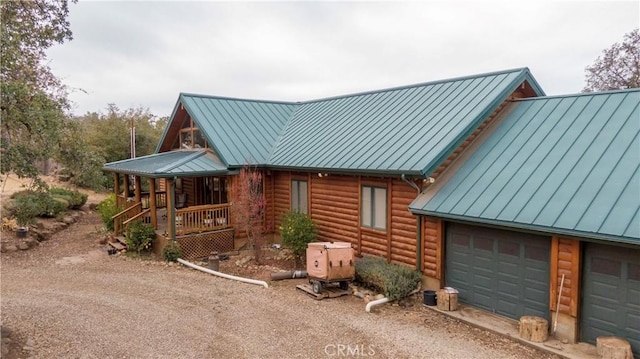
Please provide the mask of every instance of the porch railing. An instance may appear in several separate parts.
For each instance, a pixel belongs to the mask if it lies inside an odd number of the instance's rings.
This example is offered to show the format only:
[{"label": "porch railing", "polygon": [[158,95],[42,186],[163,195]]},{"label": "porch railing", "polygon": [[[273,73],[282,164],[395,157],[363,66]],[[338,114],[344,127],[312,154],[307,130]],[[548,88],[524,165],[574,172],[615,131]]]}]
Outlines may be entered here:
[{"label": "porch railing", "polygon": [[135,221],[138,220],[142,220],[143,222],[147,221],[151,211],[151,209],[144,209],[139,213],[123,222],[123,232],[126,232],[127,228],[127,227],[130,223]]},{"label": "porch railing", "polygon": [[[162,191],[163,192],[156,192],[156,208],[165,208],[167,204],[167,201],[166,192]],[[145,209],[150,208],[150,192],[146,192],[141,194],[142,208]]]},{"label": "porch railing", "polygon": [[114,234],[117,236],[124,234],[125,226],[124,222],[136,216],[142,212],[142,207],[140,202],[134,204],[117,214],[112,217],[114,224]]},{"label": "porch railing", "polygon": [[206,205],[194,206],[176,210],[176,234],[179,235],[224,229],[231,227],[229,204],[219,204],[217,205]]},{"label": "porch railing", "polygon": [[116,204],[118,208],[122,209],[126,209],[127,207],[127,203],[128,199],[125,195],[119,194],[117,195],[116,196]]}]

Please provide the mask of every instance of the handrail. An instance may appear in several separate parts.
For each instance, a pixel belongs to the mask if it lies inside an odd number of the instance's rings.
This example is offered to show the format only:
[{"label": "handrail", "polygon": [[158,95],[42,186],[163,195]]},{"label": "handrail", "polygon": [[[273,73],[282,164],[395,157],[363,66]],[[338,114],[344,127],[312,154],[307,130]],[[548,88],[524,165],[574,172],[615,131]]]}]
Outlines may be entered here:
[{"label": "handrail", "polygon": [[114,234],[117,236],[123,234],[124,230],[124,222],[128,220],[128,219],[137,215],[141,212],[141,208],[142,204],[138,202],[132,205],[124,210],[118,213],[111,217],[114,223]]},{"label": "handrail", "polygon": [[149,214],[151,211],[150,209],[146,209],[134,216],[124,221],[123,224],[123,225],[126,230],[127,225],[132,222],[141,218]]}]

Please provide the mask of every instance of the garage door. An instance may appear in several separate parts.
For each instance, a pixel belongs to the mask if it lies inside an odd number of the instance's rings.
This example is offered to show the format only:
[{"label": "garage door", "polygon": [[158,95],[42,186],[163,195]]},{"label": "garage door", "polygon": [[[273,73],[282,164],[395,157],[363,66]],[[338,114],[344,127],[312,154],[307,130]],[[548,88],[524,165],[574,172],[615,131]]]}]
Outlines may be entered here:
[{"label": "garage door", "polygon": [[640,355],[640,250],[589,243],[585,247],[585,252],[583,268],[583,300],[581,318],[581,341],[595,343],[596,337],[604,335],[613,335],[626,338],[631,344],[636,356]]},{"label": "garage door", "polygon": [[551,241],[549,237],[454,223],[448,223],[446,229],[446,257],[445,278],[447,285],[459,289],[459,301],[517,320],[524,315],[534,315],[549,319],[549,262]]}]

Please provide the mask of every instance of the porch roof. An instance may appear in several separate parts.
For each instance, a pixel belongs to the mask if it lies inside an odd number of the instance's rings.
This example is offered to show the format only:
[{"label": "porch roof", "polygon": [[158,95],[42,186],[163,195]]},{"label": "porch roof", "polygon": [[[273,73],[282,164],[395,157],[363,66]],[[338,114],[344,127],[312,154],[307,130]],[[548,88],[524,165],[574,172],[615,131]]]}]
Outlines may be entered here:
[{"label": "porch roof", "polygon": [[218,175],[229,174],[228,170],[216,155],[209,151],[204,149],[197,150],[186,150],[165,152],[129,159],[108,163],[103,168],[105,171],[116,172],[125,174],[156,178],[185,177],[207,175]]}]

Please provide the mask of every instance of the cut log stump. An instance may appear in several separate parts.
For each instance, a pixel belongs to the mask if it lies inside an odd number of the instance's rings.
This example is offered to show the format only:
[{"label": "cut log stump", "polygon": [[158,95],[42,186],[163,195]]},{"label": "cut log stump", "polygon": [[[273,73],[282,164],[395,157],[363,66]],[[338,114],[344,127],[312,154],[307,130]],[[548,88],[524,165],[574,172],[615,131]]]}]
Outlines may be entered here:
[{"label": "cut log stump", "polygon": [[437,298],[436,302],[438,310],[449,311],[453,311],[457,310],[458,296],[457,292],[453,293],[445,289],[439,289],[436,294]]},{"label": "cut log stump", "polygon": [[544,318],[533,316],[524,316],[520,318],[519,327],[519,334],[521,338],[534,342],[542,343],[546,341],[548,337],[548,321]]},{"label": "cut log stump", "polygon": [[628,341],[622,338],[613,336],[601,336],[596,338],[596,343],[597,351],[601,358],[606,359],[633,359],[633,355],[630,344]]}]

